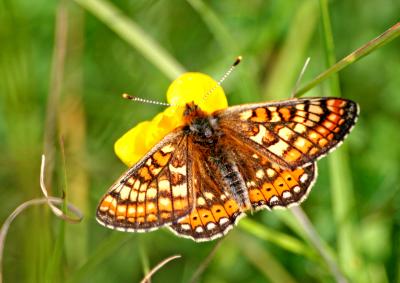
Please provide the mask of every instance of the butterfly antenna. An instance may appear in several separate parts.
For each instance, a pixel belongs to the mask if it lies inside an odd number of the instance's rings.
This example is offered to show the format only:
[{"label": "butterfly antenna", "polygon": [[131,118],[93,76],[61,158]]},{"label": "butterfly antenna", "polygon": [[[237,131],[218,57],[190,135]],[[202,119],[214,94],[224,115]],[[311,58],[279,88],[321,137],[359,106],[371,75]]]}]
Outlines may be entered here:
[{"label": "butterfly antenna", "polygon": [[307,68],[310,61],[310,57],[308,57],[305,62],[299,75],[294,88],[291,95],[291,98],[294,98],[298,89],[299,85],[304,74]]},{"label": "butterfly antenna", "polygon": [[163,102],[152,100],[145,99],[138,97],[130,95],[126,93],[123,93],[122,96],[125,99],[137,102],[145,103],[150,104],[160,105],[167,106],[171,106],[171,104]]},{"label": "butterfly antenna", "polygon": [[236,67],[241,61],[242,60],[242,56],[238,56],[234,62],[231,66],[221,78],[214,87],[213,87],[204,95],[203,100],[203,101],[207,99],[207,97],[215,91],[226,79]]}]

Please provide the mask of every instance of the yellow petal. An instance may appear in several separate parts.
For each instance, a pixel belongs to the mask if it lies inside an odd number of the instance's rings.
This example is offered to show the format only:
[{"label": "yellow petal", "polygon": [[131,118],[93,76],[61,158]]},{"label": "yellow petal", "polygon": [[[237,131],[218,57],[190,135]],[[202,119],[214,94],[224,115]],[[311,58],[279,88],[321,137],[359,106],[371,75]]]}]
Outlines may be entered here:
[{"label": "yellow petal", "polygon": [[[221,86],[217,87],[217,82],[207,75],[205,74],[194,72],[190,72],[182,75],[173,82],[168,89],[167,94],[167,99],[170,104],[175,105],[185,105],[185,104],[193,101],[204,111],[210,113],[217,110],[225,108],[228,106],[227,99]],[[217,88],[204,100],[205,95],[214,87]]]},{"label": "yellow petal", "polygon": [[116,141],[114,148],[116,154],[127,166],[132,166],[142,157],[166,135],[178,127],[183,125],[183,112],[185,104],[193,101],[204,111],[211,113],[217,110],[225,108],[228,106],[226,97],[222,88],[219,86],[205,98],[205,95],[213,88],[217,86],[217,82],[207,75],[200,73],[195,73],[191,72],[182,75],[172,82],[167,92],[167,101],[172,105],[157,115],[150,121],[141,122]]},{"label": "yellow petal", "polygon": [[143,146],[142,141],[143,141],[141,137],[148,135],[148,129],[151,123],[150,121],[145,121],[140,123],[131,129],[115,142],[114,147],[115,152],[117,156],[121,159],[121,161],[130,167],[142,157],[146,154],[147,150]]}]

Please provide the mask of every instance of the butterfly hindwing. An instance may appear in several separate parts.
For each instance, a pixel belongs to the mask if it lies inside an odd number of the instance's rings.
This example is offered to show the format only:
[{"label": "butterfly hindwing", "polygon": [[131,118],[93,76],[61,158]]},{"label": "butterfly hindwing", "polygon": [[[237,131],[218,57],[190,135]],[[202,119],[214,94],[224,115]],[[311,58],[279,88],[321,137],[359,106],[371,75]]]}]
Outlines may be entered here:
[{"label": "butterfly hindwing", "polygon": [[304,167],[300,167],[292,170],[283,168],[276,164],[270,162],[266,156],[259,155],[251,148],[243,144],[238,144],[229,136],[225,143],[228,151],[232,152],[239,170],[245,181],[248,192],[248,196],[254,209],[267,208],[269,209],[283,207],[290,207],[291,205],[300,204],[307,196],[316,178],[316,164],[312,163]]},{"label": "butterfly hindwing", "polygon": [[324,97],[320,98],[305,98],[258,104],[253,104],[231,107],[226,110],[217,111],[214,115],[218,117],[221,129],[241,143],[245,143],[252,147],[261,154],[267,156],[269,160],[283,167],[292,169],[304,166],[313,162],[338,146],[344,139],[355,124],[358,114],[358,105],[352,101],[340,98],[333,98]]},{"label": "butterfly hindwing", "polygon": [[194,160],[194,171],[198,173],[194,175],[192,184],[195,197],[195,201],[194,208],[190,214],[174,222],[169,228],[176,234],[183,237],[190,238],[196,241],[209,241],[223,236],[231,229],[239,219],[245,215],[239,205],[232,196],[229,190],[223,188],[221,181],[215,171],[215,168],[207,161],[207,157],[203,157],[200,151],[193,153],[199,157]]},{"label": "butterfly hindwing", "polygon": [[190,158],[188,158],[187,141],[187,136],[183,134],[181,130],[177,130],[167,136],[160,142],[140,161],[119,178],[102,199],[97,210],[97,220],[102,224],[110,228],[128,231],[147,231],[162,226],[182,217],[190,212],[193,207],[193,196],[188,178],[191,168]]}]

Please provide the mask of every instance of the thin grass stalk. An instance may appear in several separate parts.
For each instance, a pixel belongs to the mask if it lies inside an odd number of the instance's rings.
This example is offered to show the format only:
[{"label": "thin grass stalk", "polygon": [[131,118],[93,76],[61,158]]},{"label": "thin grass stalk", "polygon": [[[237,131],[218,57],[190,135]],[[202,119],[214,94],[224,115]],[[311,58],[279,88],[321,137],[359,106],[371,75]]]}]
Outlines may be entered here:
[{"label": "thin grass stalk", "polygon": [[62,91],[62,83],[64,75],[65,59],[66,55],[68,31],[68,15],[67,0],[61,0],[58,5],[57,14],[56,14],[55,40],[53,52],[52,64],[50,82],[49,93],[47,103],[44,137],[44,146],[43,151],[49,161],[45,174],[47,177],[48,186],[52,184],[52,175],[48,173],[53,171],[54,167],[55,151],[54,142],[56,129],[57,115],[59,108],[59,103]]},{"label": "thin grass stalk", "polygon": [[305,213],[300,206],[291,207],[291,211],[297,220],[302,226],[307,235],[308,239],[312,244],[318,251],[330,270],[333,275],[334,275],[336,282],[341,283],[346,283],[347,281],[343,274],[341,273],[340,269],[337,264],[335,259],[326,247],[306,214]]},{"label": "thin grass stalk", "polygon": [[[308,0],[304,1],[300,1],[298,9],[297,9],[290,26],[283,45],[279,54],[275,60],[276,61],[272,72],[268,73],[263,88],[263,99],[268,100],[287,99],[289,93],[291,93],[296,79],[301,68],[304,62],[306,52],[315,30],[318,21],[318,7],[316,2],[312,0]],[[291,69],[287,67],[291,65]]]},{"label": "thin grass stalk", "polygon": [[250,219],[242,219],[238,226],[242,230],[260,239],[271,243],[277,246],[290,252],[304,256],[312,260],[316,260],[317,256],[310,248],[298,239],[286,234],[270,229],[265,226],[254,221]]},{"label": "thin grass stalk", "polygon": [[266,250],[265,246],[258,241],[254,241],[247,235],[243,233],[237,233],[231,236],[246,259],[258,269],[265,278],[267,282],[279,283],[283,282],[288,283],[297,283],[296,279],[292,276],[290,271],[283,266],[279,260],[278,260]]},{"label": "thin grass stalk", "polygon": [[191,283],[195,283],[198,282],[201,275],[205,270],[207,268],[211,261],[214,257],[217,251],[220,247],[222,243],[223,239],[219,239],[212,249],[208,255],[202,262],[195,271],[192,276],[189,282]]},{"label": "thin grass stalk", "polygon": [[75,214],[75,217],[72,217],[66,214],[59,208],[57,206],[66,204],[64,203],[66,202],[62,199],[49,196],[44,180],[45,168],[45,157],[43,154],[42,159],[40,174],[40,185],[44,198],[33,199],[23,203],[19,206],[11,213],[3,224],[0,230],[0,283],[2,283],[3,277],[2,267],[3,259],[3,255],[5,242],[8,231],[11,224],[17,216],[27,208],[34,205],[38,205],[47,203],[53,213],[59,218],[65,221],[72,223],[77,223],[82,220],[83,216],[79,209],[71,204],[67,203],[66,206],[68,210]]},{"label": "thin grass stalk", "polygon": [[[67,48],[68,36],[68,2],[65,0],[61,0],[58,4],[56,16],[55,37],[55,41],[53,53],[50,87],[50,91],[47,104],[44,138],[44,153],[50,158],[46,168],[47,171],[42,174],[48,176],[47,181],[48,188],[51,188],[52,180],[52,173],[54,168],[55,158],[55,148],[54,143],[57,124],[57,118],[59,111],[59,105],[63,87],[63,81]],[[54,247],[47,261],[45,273],[45,277],[48,282],[61,280],[62,264],[62,260],[64,252],[65,228],[65,222],[61,222],[58,230],[58,234],[56,237]],[[65,198],[62,207],[62,213],[66,214],[66,200]],[[42,162],[44,163],[44,158]]]},{"label": "thin grass stalk", "polygon": [[[352,210],[354,206],[354,196],[352,180],[348,160],[348,155],[345,147],[343,147],[328,157],[330,172],[330,185],[332,197],[333,211],[336,224],[338,239],[337,238],[339,261],[342,268],[352,281],[358,281],[355,279],[360,278],[360,271],[356,264],[360,258],[357,252],[355,233],[356,230],[355,225],[354,215],[352,215]],[[333,65],[336,60],[334,43],[329,12],[329,5],[327,0],[320,0],[321,14],[323,26],[323,35],[325,46],[325,52],[327,65]],[[339,78],[337,73],[332,73],[329,82],[329,87],[330,95],[337,97],[341,97],[341,92],[339,82]]]},{"label": "thin grass stalk", "polygon": [[170,79],[174,79],[184,72],[184,67],[179,63],[161,46],[153,39],[137,24],[114,5],[110,2],[105,0],[76,0],[74,1],[94,15],[124,40],[136,49],[146,58]]},{"label": "thin grass stalk", "polygon": [[[7,218],[3,224],[0,230],[0,283],[2,283],[3,275],[3,271],[2,273],[4,247],[7,234],[10,226],[17,216],[21,214],[25,210],[29,207],[43,204],[47,204],[51,203],[52,206],[62,205],[65,201],[63,199],[54,197],[46,197],[44,198],[38,198],[27,201],[18,206]],[[77,218],[82,218],[82,214],[81,214],[80,210],[71,204],[68,204],[67,207],[69,211],[76,215]]]},{"label": "thin grass stalk", "polygon": [[298,90],[295,95],[296,97],[300,97],[323,81],[347,67],[352,64],[374,51],[387,44],[400,35],[400,22],[398,22],[383,33],[377,37],[370,41],[365,44],[356,50],[345,57],[335,64],[332,63],[331,67],[324,71],[320,74],[314,79]]},{"label": "thin grass stalk", "polygon": [[[150,273],[150,261],[148,253],[145,245],[144,244],[140,244],[139,246],[139,250],[140,258],[143,270],[143,274],[147,274]],[[148,281],[148,283],[151,283],[150,278],[146,281]]]},{"label": "thin grass stalk", "polygon": [[180,258],[181,258],[181,255],[174,255],[165,259],[158,264],[144,277],[140,283],[150,283],[150,278],[161,268],[169,262],[175,259]]},{"label": "thin grass stalk", "polygon": [[[64,261],[65,251],[65,233],[66,229],[64,220],[62,221],[58,230],[58,235],[55,242],[53,252],[49,260],[46,272],[46,277],[48,282],[62,281],[63,276],[63,267],[65,263]],[[61,209],[63,214],[67,215],[67,190],[68,186],[67,179],[66,165],[65,150],[63,137],[60,137],[60,144],[62,160],[64,172],[64,186],[63,195],[62,199],[64,200]]]}]

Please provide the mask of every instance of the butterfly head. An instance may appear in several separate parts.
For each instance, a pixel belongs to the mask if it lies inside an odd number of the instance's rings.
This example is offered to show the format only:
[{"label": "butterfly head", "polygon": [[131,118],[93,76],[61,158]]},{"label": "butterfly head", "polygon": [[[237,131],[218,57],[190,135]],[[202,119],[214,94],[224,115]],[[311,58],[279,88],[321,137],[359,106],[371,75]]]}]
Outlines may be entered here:
[{"label": "butterfly head", "polygon": [[185,129],[191,133],[195,140],[199,143],[209,143],[214,141],[213,137],[216,137],[216,130],[214,120],[212,116],[208,114],[204,111],[200,109],[200,107],[193,102],[191,102],[186,104],[183,116],[185,127]]},{"label": "butterfly head", "polygon": [[199,106],[192,101],[193,102],[190,102],[185,105],[185,109],[183,113],[183,116],[185,124],[191,124],[192,120],[198,118],[205,117],[208,115],[202,110],[201,110]]}]

